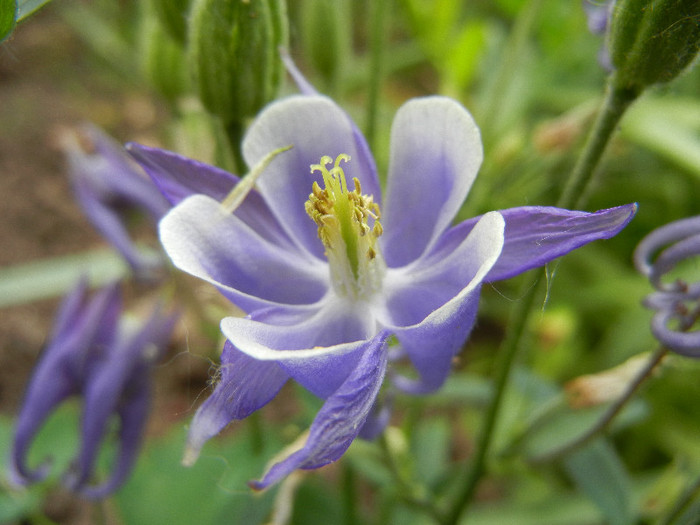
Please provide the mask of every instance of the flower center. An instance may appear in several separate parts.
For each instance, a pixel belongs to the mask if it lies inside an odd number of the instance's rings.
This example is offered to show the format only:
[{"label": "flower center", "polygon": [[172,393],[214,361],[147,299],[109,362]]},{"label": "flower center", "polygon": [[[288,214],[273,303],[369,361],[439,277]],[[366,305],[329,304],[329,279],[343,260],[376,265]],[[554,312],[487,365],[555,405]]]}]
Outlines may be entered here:
[{"label": "flower center", "polygon": [[382,232],[379,207],[373,200],[372,195],[362,195],[360,181],[353,177],[354,190],[348,190],[345,174],[339,163],[350,161],[350,156],[346,154],[336,156],[335,163],[331,157],[323,156],[318,164],[311,165],[311,173],[318,172],[322,173],[324,188],[319,187],[319,183],[313,182],[312,191],[305,205],[306,212],[318,226],[318,235],[325,247],[325,254],[329,262],[332,281],[335,289],[338,293],[355,298],[367,298],[379,286],[384,265],[375,242]]}]

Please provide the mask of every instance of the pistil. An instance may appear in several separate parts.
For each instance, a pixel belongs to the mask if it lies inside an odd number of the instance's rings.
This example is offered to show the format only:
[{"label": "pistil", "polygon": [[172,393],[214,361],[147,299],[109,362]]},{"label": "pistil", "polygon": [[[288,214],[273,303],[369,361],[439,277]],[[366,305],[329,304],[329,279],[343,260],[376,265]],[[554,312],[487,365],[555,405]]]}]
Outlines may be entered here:
[{"label": "pistil", "polygon": [[367,297],[379,286],[383,269],[383,263],[378,255],[376,240],[382,233],[379,208],[371,195],[363,195],[358,178],[353,179],[354,187],[352,191],[348,189],[345,173],[339,164],[350,161],[350,155],[340,154],[334,161],[331,157],[323,156],[318,164],[311,165],[311,172],[321,172],[323,179],[324,188],[314,181],[309,199],[305,205],[306,213],[318,224],[318,235],[324,245],[334,285],[339,293],[356,298]]}]

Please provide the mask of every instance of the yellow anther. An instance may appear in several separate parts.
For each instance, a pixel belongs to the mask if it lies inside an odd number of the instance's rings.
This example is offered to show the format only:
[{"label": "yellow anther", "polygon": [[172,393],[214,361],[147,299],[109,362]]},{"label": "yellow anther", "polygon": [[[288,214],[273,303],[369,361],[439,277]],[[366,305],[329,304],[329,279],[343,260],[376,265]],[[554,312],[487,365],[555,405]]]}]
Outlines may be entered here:
[{"label": "yellow anther", "polygon": [[[320,172],[323,179],[323,189],[317,181],[312,184],[311,193],[305,204],[305,210],[318,226],[318,235],[324,246],[334,279],[345,292],[355,294],[357,289],[366,288],[370,285],[360,283],[371,280],[367,275],[377,273],[372,268],[377,257],[376,239],[383,232],[379,221],[379,208],[370,195],[363,195],[360,181],[353,177],[353,190],[349,191],[344,171],[340,164],[350,162],[350,155],[340,154],[334,160],[328,156],[322,156],[318,164],[310,165],[311,173]],[[373,224],[367,224],[370,217]]]}]

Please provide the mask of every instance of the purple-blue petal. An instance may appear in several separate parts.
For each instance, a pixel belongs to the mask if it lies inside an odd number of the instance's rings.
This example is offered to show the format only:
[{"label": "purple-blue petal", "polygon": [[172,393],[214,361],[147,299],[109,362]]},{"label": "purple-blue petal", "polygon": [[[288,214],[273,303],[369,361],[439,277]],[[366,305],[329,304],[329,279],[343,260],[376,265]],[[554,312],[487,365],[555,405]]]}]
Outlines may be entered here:
[{"label": "purple-blue petal", "polygon": [[[664,272],[656,269],[656,261],[657,253],[664,247],[685,239],[696,237],[700,234],[700,216],[675,221],[656,229],[645,237],[638,245],[634,253],[634,257],[635,265],[639,272],[649,277],[653,275],[656,283]],[[700,241],[695,240],[693,244],[697,247],[690,252],[694,252],[700,251]]]},{"label": "purple-blue petal", "polygon": [[[498,212],[491,212],[483,217],[475,226],[458,250],[451,254],[456,261],[444,260],[446,274],[460,269],[454,263],[465,258],[462,251],[471,259],[464,262],[467,272],[459,277],[469,277],[467,281],[462,283],[462,289],[457,292],[446,302],[424,316],[415,318],[416,310],[414,303],[420,301],[418,290],[411,289],[412,283],[408,278],[404,287],[408,293],[396,293],[388,306],[394,317],[395,326],[388,326],[393,332],[419,374],[417,380],[400,376],[394,378],[394,384],[402,390],[412,393],[425,393],[433,391],[441,386],[450,371],[452,360],[467,338],[475,321],[481,285],[484,279],[498,259],[504,242],[504,219]],[[441,270],[438,265],[434,275],[439,276]]]},{"label": "purple-blue petal", "polygon": [[108,479],[97,485],[86,484],[79,487],[78,492],[88,499],[101,499],[116,491],[129,477],[140,451],[143,438],[144,429],[150,406],[150,388],[146,386],[146,391],[135,392],[139,394],[123,401],[122,406],[117,410],[120,422],[119,437],[119,448],[114,463],[113,470]]},{"label": "purple-blue petal", "polygon": [[353,309],[343,302],[300,308],[272,308],[254,313],[250,319],[228,318],[221,321],[222,332],[240,350],[257,359],[277,362],[292,378],[317,396],[327,399],[347,378],[349,373],[357,365],[368,340],[376,335],[376,322],[368,309]]},{"label": "purple-blue petal", "polygon": [[678,318],[673,309],[658,310],[652,319],[651,328],[654,337],[666,347],[681,355],[692,358],[700,358],[700,331],[696,330],[687,332],[670,329],[667,324],[673,321],[678,322]]},{"label": "purple-blue petal", "polygon": [[117,317],[121,303],[118,287],[113,283],[88,300],[86,282],[82,279],[75,289],[63,301],[53,329],[53,336],[32,375],[17,421],[13,444],[11,468],[13,480],[19,483],[35,482],[44,478],[48,472],[47,462],[34,471],[26,465],[26,455],[38,431],[54,409],[69,397],[81,394],[88,376],[94,368],[95,362],[102,350],[112,342],[116,334]]},{"label": "purple-blue petal", "polygon": [[120,415],[120,442],[125,435],[129,442],[122,442],[115,466],[115,473],[129,472],[124,466],[130,466],[140,442],[135,436],[140,436],[145,424],[150,402],[150,376],[152,367],[162,352],[177,319],[177,313],[163,317],[160,306],[153,310],[148,320],[136,331],[129,334],[121,333],[118,339],[94,367],[82,392],[84,403],[81,434],[81,446],[74,470],[67,481],[73,489],[80,491],[84,489],[91,493],[101,494],[126,474],[120,474],[101,487],[89,489],[87,485],[94,472],[94,464],[113,415]]},{"label": "purple-blue petal", "polygon": [[450,225],[466,196],[482,162],[483,153],[479,130],[470,114],[456,101],[443,97],[428,97],[409,101],[399,109],[392,126],[391,141],[391,153],[382,221],[384,233],[380,239],[383,255],[389,268],[404,266],[419,258]]},{"label": "purple-blue petal", "polygon": [[96,199],[91,189],[82,181],[75,181],[74,189],[76,197],[88,219],[99,232],[123,257],[135,273],[142,275],[150,275],[162,262],[159,257],[150,257],[139,250],[128,232],[120,211],[111,204],[100,199]]},{"label": "purple-blue petal", "polygon": [[326,293],[328,286],[327,264],[304,252],[272,242],[262,237],[237,216],[224,211],[219,202],[203,195],[192,195],[176,207],[161,221],[159,226],[161,243],[175,266],[218,287],[226,296],[243,309],[249,311],[279,303],[295,304],[316,302]]},{"label": "purple-blue petal", "polygon": [[191,423],[188,434],[186,452],[183,461],[187,466],[193,464],[205,442],[217,434],[232,421],[245,418],[272,400],[288,379],[288,374],[275,362],[256,360],[238,350],[227,340],[221,358],[222,362],[214,391],[210,396],[198,409]]},{"label": "purple-blue petal", "polygon": [[472,229],[467,237],[449,253],[444,253],[440,259],[435,258],[421,259],[407,267],[387,270],[384,286],[387,308],[391,315],[390,323],[399,326],[406,326],[418,324],[430,314],[458,295],[474,278],[481,270],[486,261],[498,256],[497,249],[503,244],[503,219],[496,211],[484,216],[487,220],[478,228]]},{"label": "purple-blue petal", "polygon": [[[592,241],[611,238],[621,231],[635,215],[637,208],[635,203],[593,212],[573,211],[552,207],[522,207],[500,210],[506,222],[505,233],[505,242],[501,256],[485,280],[491,282],[509,278],[529,270],[543,265]],[[476,217],[463,222],[449,230],[440,240],[427,260],[438,261],[451,252],[471,230],[480,217]]]},{"label": "purple-blue petal", "polygon": [[312,423],[307,440],[302,448],[271,467],[260,481],[254,481],[249,484],[257,490],[263,489],[279,481],[297,469],[311,469],[318,468],[339,459],[358,435],[366,420],[374,404],[383,380],[387,365],[386,340],[389,334],[385,330],[367,343],[361,359],[346,380],[333,395],[328,398]]},{"label": "purple-blue petal", "polygon": [[378,437],[384,430],[390,422],[392,411],[392,399],[378,400],[375,403],[370,412],[358,435],[360,438],[371,441]]},{"label": "purple-blue petal", "polygon": [[123,204],[137,207],[148,213],[153,219],[158,219],[167,212],[169,207],[167,202],[149,179],[126,153],[123,147],[95,126],[86,125],[81,130],[83,136],[94,148],[94,152],[86,152],[75,142],[68,142],[66,149],[71,169],[71,175],[74,180],[81,180],[91,186],[95,197],[106,202],[110,202],[115,206]]},{"label": "purple-blue petal", "polygon": [[151,178],[155,184],[172,206],[176,205],[187,197],[194,194],[205,194],[219,201],[223,200],[239,181],[238,177],[224,170],[180,155],[163,149],[150,147],[135,143],[127,143],[126,148],[127,152],[135,159]]},{"label": "purple-blue petal", "polygon": [[288,73],[292,78],[301,94],[309,96],[318,96],[320,94],[309,81],[308,81],[297,67],[287,49],[283,48],[280,48],[280,57]]},{"label": "purple-blue petal", "polygon": [[[127,145],[127,149],[153,180],[156,185],[174,207],[189,196],[196,194],[206,195],[220,202],[231,192],[240,179],[234,175],[213,166],[190,159],[166,150],[131,143]],[[281,228],[257,190],[252,190],[234,213],[265,239],[283,245],[291,245],[291,241]]]}]

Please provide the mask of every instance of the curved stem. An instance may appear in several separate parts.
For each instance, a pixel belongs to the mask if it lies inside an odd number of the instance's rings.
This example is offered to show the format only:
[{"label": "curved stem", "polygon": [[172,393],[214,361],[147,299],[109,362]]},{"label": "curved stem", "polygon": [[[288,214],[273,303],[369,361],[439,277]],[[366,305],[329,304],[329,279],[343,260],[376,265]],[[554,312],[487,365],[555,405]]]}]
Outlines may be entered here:
[{"label": "curved stem", "polygon": [[557,459],[587,444],[605,430],[626,404],[638,390],[641,385],[650,375],[654,369],[668,352],[668,349],[662,346],[657,349],[652,355],[643,369],[639,371],[633,380],[627,387],[623,394],[614,402],[597,422],[587,431],[578,437],[556,449],[547,452],[538,456],[533,457],[528,460],[531,464],[539,464],[549,462]]},{"label": "curved stem", "polygon": [[244,126],[242,122],[236,121],[225,124],[225,132],[233,159],[235,174],[241,177],[244,176],[247,171],[245,163],[243,159],[242,150],[242,143],[244,132]]},{"label": "curved stem", "polygon": [[691,503],[700,493],[700,476],[693,484],[689,486],[673,507],[667,516],[659,521],[659,525],[670,525],[677,522],[678,519]]},{"label": "curved stem", "polygon": [[[500,350],[495,382],[495,392],[487,411],[482,429],[477,443],[476,454],[462,489],[453,506],[442,521],[443,525],[454,525],[471,504],[478,484],[485,470],[485,465],[505,389],[515,357],[525,331],[526,323],[539,286],[529,288],[522,300],[516,303],[508,327],[506,338]],[[604,101],[578,161],[574,168],[556,206],[568,208],[576,203],[577,207],[583,208],[588,197],[584,191],[591,181],[608,143],[625,111],[638,95],[638,92],[617,87],[614,75],[609,80]],[[614,412],[609,413],[612,420],[624,403]],[[631,396],[639,385],[629,394]]]},{"label": "curved stem", "polygon": [[352,466],[347,463],[349,462],[344,462],[342,469],[342,493],[343,523],[345,525],[357,525],[359,522],[356,509],[357,497],[356,477]]},{"label": "curved stem", "polygon": [[540,286],[527,283],[528,287],[522,299],[516,302],[504,341],[499,351],[499,359],[497,363],[494,394],[486,413],[483,425],[476,446],[476,453],[461,491],[452,507],[441,522],[444,525],[454,525],[459,521],[460,517],[468,508],[473,500],[473,496],[485,470],[486,459],[489,453],[497,419],[514,360],[520,345],[531,309]]},{"label": "curved stem", "polygon": [[416,494],[416,488],[407,481],[401,472],[396,459],[393,454],[385,432],[380,435],[379,443],[386,461],[386,464],[396,484],[398,494],[402,501],[408,505],[432,517],[437,523],[441,522],[438,511],[431,499]]}]

